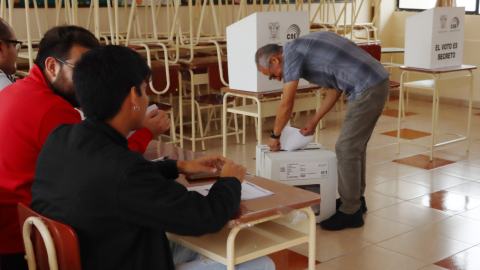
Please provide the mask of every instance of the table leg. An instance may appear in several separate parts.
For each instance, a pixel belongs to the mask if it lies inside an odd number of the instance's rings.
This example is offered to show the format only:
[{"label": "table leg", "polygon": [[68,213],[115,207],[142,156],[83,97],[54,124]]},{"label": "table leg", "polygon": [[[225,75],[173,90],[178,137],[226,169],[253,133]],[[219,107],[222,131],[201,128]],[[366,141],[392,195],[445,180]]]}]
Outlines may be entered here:
[{"label": "table leg", "polygon": [[400,90],[399,97],[398,116],[397,136],[397,155],[399,154],[400,148],[400,141],[401,123],[402,119],[403,93],[403,80],[405,72],[406,71],[403,71],[400,77],[400,83],[399,92]]},{"label": "table leg", "polygon": [[259,99],[257,98],[255,98],[256,103],[257,101],[258,111],[258,128],[257,133],[258,139],[257,144],[260,145],[262,144],[262,127],[263,123],[262,118],[262,114],[261,103]]},{"label": "table leg", "polygon": [[233,227],[229,234],[227,241],[227,270],[234,270],[235,266],[235,252],[234,248],[235,240],[236,236],[241,229],[243,229],[239,226]]},{"label": "table leg", "polygon": [[223,98],[223,102],[222,119],[223,140],[223,156],[226,157],[227,149],[227,107],[227,98],[230,94],[229,93],[225,93]]},{"label": "table leg", "polygon": [[313,270],[315,269],[316,249],[316,218],[314,213],[310,207],[309,207],[299,210],[306,212],[308,216],[309,220],[309,253],[308,264],[309,264],[308,268],[309,270]]},{"label": "table leg", "polygon": [[437,94],[438,94],[436,90],[436,78],[434,78],[434,88],[433,92],[432,117],[431,136],[431,142],[430,146],[431,150],[430,157],[430,161],[433,161],[434,143],[435,139],[436,121],[436,112]]},{"label": "table leg", "polygon": [[191,98],[191,128],[192,132],[191,136],[192,142],[192,151],[195,152],[196,137],[195,134],[195,105],[194,94],[195,90],[194,78],[194,74],[192,70],[189,70],[191,78],[191,94],[190,92]]},{"label": "table leg", "polygon": [[[246,117],[244,113],[242,116],[242,129],[243,127],[242,134],[242,144],[245,144],[246,140]],[[242,106],[245,106],[246,104],[246,98],[244,97],[242,97]]]},{"label": "table leg", "polygon": [[468,119],[467,138],[467,147],[466,151],[468,152],[469,151],[470,137],[471,119],[472,113],[473,90],[474,80],[474,78],[472,70],[469,70],[471,78],[470,86],[469,105]]}]

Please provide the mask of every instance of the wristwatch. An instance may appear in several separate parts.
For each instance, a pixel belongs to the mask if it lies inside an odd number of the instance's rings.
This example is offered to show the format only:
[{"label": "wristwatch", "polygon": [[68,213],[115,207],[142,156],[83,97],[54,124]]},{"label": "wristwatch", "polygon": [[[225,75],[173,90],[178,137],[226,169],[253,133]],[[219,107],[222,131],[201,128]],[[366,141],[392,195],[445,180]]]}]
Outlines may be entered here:
[{"label": "wristwatch", "polygon": [[275,139],[279,139],[281,136],[281,134],[277,136],[275,135],[273,130],[272,129],[270,136],[271,138]]}]

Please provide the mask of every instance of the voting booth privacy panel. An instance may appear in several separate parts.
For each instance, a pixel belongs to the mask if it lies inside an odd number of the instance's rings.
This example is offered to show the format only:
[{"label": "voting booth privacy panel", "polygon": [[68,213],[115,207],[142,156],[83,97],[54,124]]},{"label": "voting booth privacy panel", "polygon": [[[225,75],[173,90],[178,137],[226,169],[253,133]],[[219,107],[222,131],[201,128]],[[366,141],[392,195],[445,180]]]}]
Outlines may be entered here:
[{"label": "voting booth privacy panel", "polygon": [[289,151],[271,152],[267,145],[258,145],[256,149],[256,175],[262,177],[317,193],[321,194],[321,201],[320,205],[311,207],[316,216],[316,222],[318,223],[332,216],[336,211],[335,207],[336,199],[337,160],[335,154],[317,143],[310,143],[307,147],[294,151]]},{"label": "voting booth privacy panel", "polygon": [[[227,27],[227,39],[229,82],[231,89],[255,92],[261,92],[283,88],[283,83],[275,80],[269,80],[268,77],[259,72],[255,64],[255,52],[261,47],[268,44],[273,44],[284,45],[284,44],[309,33],[309,15],[308,11],[301,11],[297,12],[257,12]],[[300,80],[300,86],[309,84],[304,80]]]},{"label": "voting booth privacy panel", "polygon": [[427,69],[432,69],[457,66],[462,65],[465,16],[465,7],[438,7],[430,9],[410,17],[406,19],[405,40],[405,66],[412,67]]}]

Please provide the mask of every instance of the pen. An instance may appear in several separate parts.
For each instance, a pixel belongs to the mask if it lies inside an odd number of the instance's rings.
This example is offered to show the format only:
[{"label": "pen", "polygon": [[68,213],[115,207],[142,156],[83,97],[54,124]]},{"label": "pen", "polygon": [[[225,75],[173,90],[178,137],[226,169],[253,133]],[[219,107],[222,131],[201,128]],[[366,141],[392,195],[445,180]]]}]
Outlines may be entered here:
[{"label": "pen", "polygon": [[163,160],[168,159],[169,155],[164,155],[166,156],[163,156],[159,158],[152,160],[151,159],[152,162],[159,161]]}]

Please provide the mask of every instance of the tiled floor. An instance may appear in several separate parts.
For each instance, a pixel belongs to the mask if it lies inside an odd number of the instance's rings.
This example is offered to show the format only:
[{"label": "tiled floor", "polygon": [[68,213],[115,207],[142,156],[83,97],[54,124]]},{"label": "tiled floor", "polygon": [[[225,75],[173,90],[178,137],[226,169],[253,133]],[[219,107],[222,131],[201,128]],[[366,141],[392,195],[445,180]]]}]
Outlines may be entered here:
[{"label": "tiled floor", "polygon": [[[465,152],[466,144],[462,143],[447,146],[435,151],[435,161],[430,163],[428,148],[419,146],[402,144],[398,156],[396,152],[397,102],[391,102],[390,108],[379,120],[369,143],[367,153],[367,186],[365,195],[368,208],[368,212],[364,215],[365,227],[334,232],[325,231],[317,227],[316,259],[320,262],[315,269],[333,270],[344,269],[360,270],[365,269],[417,269],[430,270],[453,269],[480,269],[480,116],[472,116],[472,124],[470,152]],[[410,100],[410,114],[402,124],[402,128],[412,130],[404,133],[417,136],[411,140],[424,142],[430,140],[431,103],[414,100]],[[255,148],[256,143],[253,126],[247,126],[247,141],[245,145],[237,145],[234,136],[229,138],[228,153],[227,157],[246,166],[250,174],[255,172]],[[454,133],[466,132],[466,124],[467,108],[440,104],[439,131]],[[335,152],[335,143],[341,129],[344,112],[333,110],[327,114],[326,121],[327,128],[320,132],[320,143]],[[291,248],[292,253],[286,251],[273,255],[279,269],[304,269],[306,260],[300,256],[308,254],[308,246],[304,244]],[[220,140],[208,140],[206,154],[222,154],[222,148]],[[268,118],[264,126],[263,143],[267,142],[275,118]],[[299,119],[293,125],[302,127],[309,119],[303,112]],[[438,137],[439,141],[449,139],[448,135]],[[473,114],[479,115],[480,110],[474,110]],[[186,149],[191,145],[187,142]]]}]

